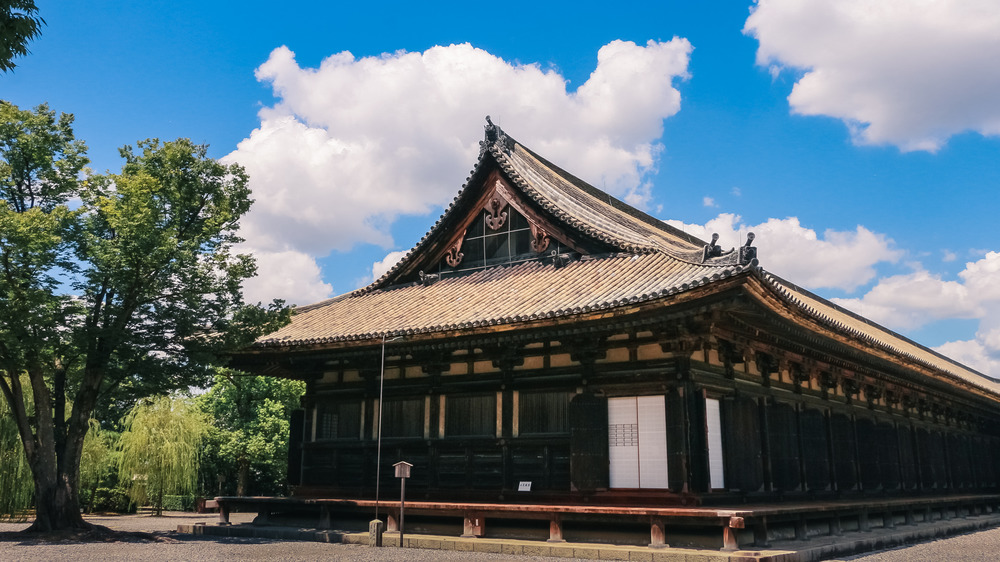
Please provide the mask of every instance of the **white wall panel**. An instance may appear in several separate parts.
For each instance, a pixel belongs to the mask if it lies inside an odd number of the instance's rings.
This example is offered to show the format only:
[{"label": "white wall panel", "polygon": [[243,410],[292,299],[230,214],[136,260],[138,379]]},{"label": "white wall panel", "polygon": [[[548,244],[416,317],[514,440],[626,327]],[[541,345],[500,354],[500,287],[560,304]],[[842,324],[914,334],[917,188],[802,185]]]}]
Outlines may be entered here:
[{"label": "white wall panel", "polygon": [[638,414],[639,436],[639,488],[668,488],[666,427],[665,414],[665,399],[663,395],[658,396],[641,396],[636,398]]},{"label": "white wall panel", "polygon": [[709,455],[710,478],[711,488],[720,489],[725,487],[724,476],[724,467],[720,405],[719,400],[708,398],[706,404],[707,435]]}]

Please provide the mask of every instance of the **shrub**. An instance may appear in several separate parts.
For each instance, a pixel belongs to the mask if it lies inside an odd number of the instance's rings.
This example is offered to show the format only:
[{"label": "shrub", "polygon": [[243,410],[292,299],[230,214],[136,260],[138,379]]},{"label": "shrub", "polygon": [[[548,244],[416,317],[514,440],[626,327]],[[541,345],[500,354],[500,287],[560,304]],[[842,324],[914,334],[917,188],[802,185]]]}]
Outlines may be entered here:
[{"label": "shrub", "polygon": [[194,511],[195,503],[195,495],[163,495],[163,509],[167,511]]},{"label": "shrub", "polygon": [[136,508],[132,503],[127,493],[124,489],[117,487],[113,488],[99,487],[96,491],[94,501],[94,512],[101,512],[130,513],[135,513]]}]

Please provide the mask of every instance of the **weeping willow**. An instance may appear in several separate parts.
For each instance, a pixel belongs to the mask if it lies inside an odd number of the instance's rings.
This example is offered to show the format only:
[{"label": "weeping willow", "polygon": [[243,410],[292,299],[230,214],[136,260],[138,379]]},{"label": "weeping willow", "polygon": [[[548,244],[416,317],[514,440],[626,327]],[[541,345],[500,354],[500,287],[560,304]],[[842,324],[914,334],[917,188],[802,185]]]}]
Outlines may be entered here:
[{"label": "weeping willow", "polygon": [[5,400],[0,396],[0,520],[23,521],[27,519],[28,510],[33,504],[34,488],[30,469],[28,465],[13,416]]},{"label": "weeping willow", "polygon": [[152,505],[157,515],[162,515],[163,499],[166,494],[188,494],[196,490],[199,456],[202,441],[208,429],[208,423],[203,413],[187,400],[165,396],[145,400],[132,409],[125,418],[125,430],[119,439],[120,456],[119,463],[119,478],[125,482],[130,498],[138,505]]}]

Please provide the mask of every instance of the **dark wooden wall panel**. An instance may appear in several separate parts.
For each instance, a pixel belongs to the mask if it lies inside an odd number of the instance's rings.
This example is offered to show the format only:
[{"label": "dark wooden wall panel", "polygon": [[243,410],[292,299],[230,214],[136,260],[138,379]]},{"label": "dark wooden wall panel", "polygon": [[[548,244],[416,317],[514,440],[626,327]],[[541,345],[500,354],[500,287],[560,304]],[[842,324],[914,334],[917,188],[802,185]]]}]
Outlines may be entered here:
[{"label": "dark wooden wall panel", "polygon": [[855,422],[858,447],[860,477],[862,489],[869,492],[879,490],[882,484],[882,476],[880,468],[880,453],[881,443],[875,422],[871,419],[859,417]]},{"label": "dark wooden wall panel", "polygon": [[570,403],[569,411],[570,425],[570,477],[572,490],[591,491],[608,488],[609,482],[608,420],[607,401],[605,397],[589,393],[575,395]]},{"label": "dark wooden wall panel", "polygon": [[806,408],[800,414],[800,421],[804,469],[806,478],[806,483],[809,490],[828,490],[831,486],[829,448],[826,416],[818,409]]},{"label": "dark wooden wall panel", "polygon": [[730,490],[746,492],[757,492],[762,490],[764,485],[763,475],[760,418],[757,400],[747,397],[723,399],[721,403],[724,441],[728,447],[724,456],[726,467],[726,482]]},{"label": "dark wooden wall panel", "polygon": [[881,483],[884,490],[897,490],[900,486],[900,458],[898,434],[894,425],[887,422],[877,423],[877,432],[879,447],[879,469],[881,476]]},{"label": "dark wooden wall panel", "polygon": [[799,489],[801,484],[801,477],[798,424],[794,407],[786,403],[778,402],[770,405],[768,411],[769,433],[769,449],[771,457],[771,465],[775,489],[782,491],[794,491]]},{"label": "dark wooden wall panel", "polygon": [[842,492],[854,490],[858,487],[857,466],[857,448],[855,428],[852,419],[844,413],[833,413],[830,418],[831,428],[833,459],[837,489]]},{"label": "dark wooden wall panel", "polygon": [[291,412],[289,428],[288,465],[287,477],[289,485],[298,485],[302,483],[302,450],[304,434],[305,418],[305,410],[298,409]]},{"label": "dark wooden wall panel", "polygon": [[918,488],[919,484],[914,443],[915,439],[912,429],[909,425],[900,423],[897,428],[897,440],[899,447],[900,464],[901,486],[903,490],[914,490]]}]

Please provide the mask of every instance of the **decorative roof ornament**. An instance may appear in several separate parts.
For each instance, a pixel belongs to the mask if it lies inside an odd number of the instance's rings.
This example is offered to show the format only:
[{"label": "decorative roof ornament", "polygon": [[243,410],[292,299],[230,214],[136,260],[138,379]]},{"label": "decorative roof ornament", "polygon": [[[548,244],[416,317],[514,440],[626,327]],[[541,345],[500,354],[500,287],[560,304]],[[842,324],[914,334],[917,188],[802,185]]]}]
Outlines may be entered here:
[{"label": "decorative roof ornament", "polygon": [[710,243],[704,247],[703,254],[703,263],[706,262],[710,259],[719,257],[723,255],[723,250],[717,243],[719,239],[719,233],[713,233]]},{"label": "decorative roof ornament", "polygon": [[757,248],[751,246],[755,238],[755,234],[752,232],[748,232],[745,244],[739,248],[739,265],[746,265],[754,262],[757,258]]},{"label": "decorative roof ornament", "polygon": [[487,124],[485,128],[485,139],[480,142],[480,159],[489,150],[490,146],[496,144],[508,155],[513,148],[514,142],[501,128],[493,123],[490,116],[486,116]]},{"label": "decorative roof ornament", "polygon": [[738,253],[735,248],[728,251],[723,251],[721,246],[717,244],[719,237],[718,233],[713,233],[710,243],[704,246],[701,252],[701,259],[700,263],[704,264],[709,263],[716,265],[756,265],[757,252],[757,248],[752,246],[755,236],[754,232],[748,232],[746,243],[740,247]]}]

